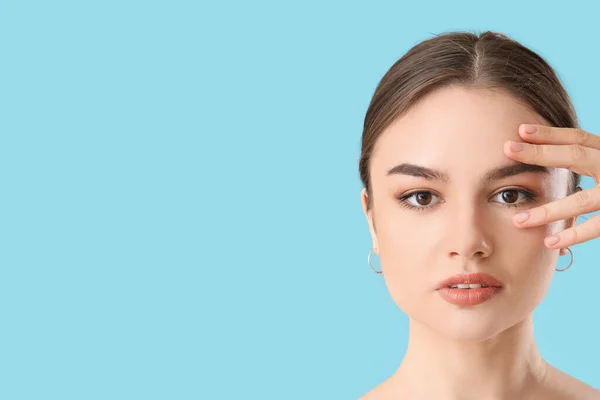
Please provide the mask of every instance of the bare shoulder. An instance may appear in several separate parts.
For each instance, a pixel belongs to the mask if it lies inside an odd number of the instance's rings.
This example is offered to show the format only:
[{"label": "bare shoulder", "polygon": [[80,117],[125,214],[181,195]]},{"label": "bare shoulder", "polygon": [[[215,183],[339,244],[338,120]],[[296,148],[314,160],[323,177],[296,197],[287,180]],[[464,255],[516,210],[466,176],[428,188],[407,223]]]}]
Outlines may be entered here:
[{"label": "bare shoulder", "polygon": [[386,380],[373,388],[358,399],[359,400],[381,400],[388,399],[392,398],[391,388],[390,385],[391,377]]},{"label": "bare shoulder", "polygon": [[552,394],[550,398],[560,400],[600,400],[600,390],[550,365],[546,380],[547,387]]},{"label": "bare shoulder", "polygon": [[[547,373],[544,387],[539,395],[536,399],[551,400],[600,400],[600,390],[548,364],[548,373]],[[394,391],[392,385],[393,376],[369,390],[357,400],[376,400],[399,399],[408,398],[408,393],[397,393],[398,388]]]},{"label": "bare shoulder", "polygon": [[358,400],[380,400],[385,398],[383,393],[381,389],[381,385],[378,385],[360,397],[359,398]]}]

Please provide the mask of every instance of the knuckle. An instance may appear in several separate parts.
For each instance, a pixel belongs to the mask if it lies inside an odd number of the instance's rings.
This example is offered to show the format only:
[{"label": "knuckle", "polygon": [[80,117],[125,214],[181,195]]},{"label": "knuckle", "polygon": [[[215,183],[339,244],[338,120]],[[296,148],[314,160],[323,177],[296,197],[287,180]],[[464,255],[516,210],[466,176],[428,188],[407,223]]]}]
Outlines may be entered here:
[{"label": "knuckle", "polygon": [[600,235],[600,218],[596,218],[595,221],[595,232],[596,236]]},{"label": "knuckle", "polygon": [[597,149],[593,148],[588,148],[586,151],[588,154],[589,159],[591,160],[595,163],[600,163],[600,148]]},{"label": "knuckle", "polygon": [[572,235],[572,240],[570,240],[574,243],[578,243],[580,239],[580,233],[578,229],[574,227],[569,229],[572,231],[571,237]]},{"label": "knuckle", "polygon": [[586,211],[591,205],[593,201],[591,194],[587,191],[581,191],[576,194],[576,196],[577,206],[580,212],[586,212]]},{"label": "knuckle", "polygon": [[587,153],[586,149],[583,145],[576,144],[571,147],[571,153],[572,159],[573,161],[577,161],[585,157],[586,157]]},{"label": "knuckle", "polygon": [[575,143],[584,144],[588,138],[588,136],[587,132],[580,128],[574,128],[573,132],[574,140]]},{"label": "knuckle", "polygon": [[537,220],[544,221],[548,221],[551,217],[551,211],[545,204],[537,209],[540,210],[536,212],[537,216]]}]

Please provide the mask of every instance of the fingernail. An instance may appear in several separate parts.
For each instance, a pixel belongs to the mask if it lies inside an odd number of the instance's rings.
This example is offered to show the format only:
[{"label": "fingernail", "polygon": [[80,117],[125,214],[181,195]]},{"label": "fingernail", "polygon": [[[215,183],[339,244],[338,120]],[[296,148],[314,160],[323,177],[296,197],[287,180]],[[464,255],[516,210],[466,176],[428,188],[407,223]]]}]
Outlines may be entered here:
[{"label": "fingernail", "polygon": [[511,140],[510,144],[510,148],[512,151],[519,152],[523,150],[524,148],[523,144],[518,142],[512,142]]},{"label": "fingernail", "polygon": [[546,241],[547,245],[551,246],[557,244],[560,240],[559,236],[555,235],[552,236],[547,238]]},{"label": "fingernail", "polygon": [[521,222],[519,223],[526,221],[530,216],[531,215],[527,212],[524,212],[516,214],[515,219],[516,217],[517,222]]},{"label": "fingernail", "polygon": [[524,129],[525,133],[531,134],[536,132],[537,131],[537,127],[533,125],[524,125]]}]

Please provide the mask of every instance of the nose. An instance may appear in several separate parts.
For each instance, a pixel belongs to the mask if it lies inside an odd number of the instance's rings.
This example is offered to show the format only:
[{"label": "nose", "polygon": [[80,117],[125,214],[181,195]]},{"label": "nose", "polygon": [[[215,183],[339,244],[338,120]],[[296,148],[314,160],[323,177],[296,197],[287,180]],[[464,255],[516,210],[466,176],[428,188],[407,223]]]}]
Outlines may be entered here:
[{"label": "nose", "polygon": [[460,258],[471,261],[489,257],[492,254],[493,250],[490,232],[495,228],[486,223],[486,219],[479,208],[471,203],[463,203],[463,206],[459,206],[451,211],[447,227],[448,253],[450,258]]}]

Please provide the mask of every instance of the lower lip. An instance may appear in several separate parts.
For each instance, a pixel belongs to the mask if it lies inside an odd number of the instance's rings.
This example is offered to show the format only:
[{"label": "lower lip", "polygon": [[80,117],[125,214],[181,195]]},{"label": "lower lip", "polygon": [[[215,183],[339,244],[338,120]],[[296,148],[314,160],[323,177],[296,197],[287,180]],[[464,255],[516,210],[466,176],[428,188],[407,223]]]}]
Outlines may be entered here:
[{"label": "lower lip", "polygon": [[502,288],[497,287],[488,287],[484,288],[467,289],[443,288],[438,290],[442,298],[452,304],[463,306],[471,306],[483,303],[494,297]]}]

